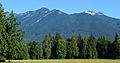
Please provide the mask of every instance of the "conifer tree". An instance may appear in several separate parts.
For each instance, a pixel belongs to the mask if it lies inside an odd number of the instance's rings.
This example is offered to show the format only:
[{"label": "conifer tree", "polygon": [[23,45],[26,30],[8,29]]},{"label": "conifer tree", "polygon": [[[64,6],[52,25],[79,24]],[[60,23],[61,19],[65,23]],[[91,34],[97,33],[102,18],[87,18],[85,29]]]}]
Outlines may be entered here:
[{"label": "conifer tree", "polygon": [[41,44],[37,42],[34,41],[28,44],[29,46],[29,53],[30,59],[42,59],[43,57],[43,49]]},{"label": "conifer tree", "polygon": [[7,32],[7,28],[8,24],[6,18],[6,14],[5,16],[4,10],[2,6],[2,4],[0,4],[0,59],[6,59],[7,48],[7,44],[9,36]]},{"label": "conifer tree", "polygon": [[17,60],[25,60],[29,59],[28,47],[27,43],[20,42],[22,43],[18,44],[20,45],[20,51],[17,57]]},{"label": "conifer tree", "polygon": [[80,58],[85,58],[83,59],[87,58],[87,37],[85,37],[81,40],[79,53]]},{"label": "conifer tree", "polygon": [[66,55],[66,41],[62,39],[58,40],[56,52],[57,59],[65,59]]},{"label": "conifer tree", "polygon": [[97,48],[98,54],[98,58],[108,58],[109,50],[108,50],[110,42],[103,36],[104,37],[99,37],[97,41]]},{"label": "conifer tree", "polygon": [[79,52],[79,56],[77,57],[81,58],[81,54],[82,44],[83,41],[81,40],[83,40],[80,34],[78,36],[78,44]]},{"label": "conifer tree", "polygon": [[49,59],[51,55],[51,43],[52,39],[51,41],[51,35],[50,34],[46,34],[43,42],[43,54],[45,59]]},{"label": "conifer tree", "polygon": [[116,32],[115,39],[112,46],[113,48],[112,47],[113,54],[113,58],[116,59],[120,59],[120,38],[118,34]]},{"label": "conifer tree", "polygon": [[52,46],[52,57],[53,59],[57,58],[56,52],[57,46],[59,40],[62,39],[62,35],[61,37],[60,33],[56,32],[56,34],[54,38],[53,37]]},{"label": "conifer tree", "polygon": [[88,39],[87,44],[88,42],[87,47],[87,54],[88,58],[94,58],[92,59],[97,58],[98,54],[97,53],[96,44],[96,40],[94,36],[92,34]]},{"label": "conifer tree", "polygon": [[17,28],[20,24],[21,23],[17,22],[13,12],[13,10],[10,14],[10,16],[8,22],[9,20],[8,31],[9,37],[8,46],[7,55],[7,59],[17,59],[19,55],[21,52],[22,51],[24,51],[20,49],[22,45],[23,44],[21,44],[23,40],[24,32],[21,30],[17,29]]},{"label": "conifer tree", "polygon": [[72,34],[72,36],[70,40],[70,42],[68,42],[67,51],[68,56],[67,54],[68,58],[74,58],[78,57],[79,52],[78,45],[78,39],[76,35],[74,34]]}]

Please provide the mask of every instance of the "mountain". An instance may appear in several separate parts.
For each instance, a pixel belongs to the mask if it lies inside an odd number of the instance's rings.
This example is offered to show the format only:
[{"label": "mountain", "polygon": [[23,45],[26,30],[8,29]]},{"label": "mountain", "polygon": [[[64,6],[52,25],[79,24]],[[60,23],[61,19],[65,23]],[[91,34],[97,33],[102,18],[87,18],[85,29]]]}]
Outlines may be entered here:
[{"label": "mountain", "polygon": [[25,39],[28,40],[39,40],[43,39],[44,35],[47,33],[51,33],[53,36],[56,32],[60,32],[64,37],[69,37],[73,32],[77,34],[80,33],[82,35],[90,35],[91,33],[95,35],[96,36],[102,36],[104,35],[110,39],[113,39],[115,32],[120,33],[120,19],[118,19],[107,16],[100,12],[88,11],[82,12],[80,13],[68,14],[59,10],[53,9],[54,10],[50,10],[46,8],[40,8],[42,9],[37,9],[39,10],[24,12],[26,13],[15,14],[17,20],[21,22],[22,24],[19,28],[24,30],[26,34],[25,35]]}]

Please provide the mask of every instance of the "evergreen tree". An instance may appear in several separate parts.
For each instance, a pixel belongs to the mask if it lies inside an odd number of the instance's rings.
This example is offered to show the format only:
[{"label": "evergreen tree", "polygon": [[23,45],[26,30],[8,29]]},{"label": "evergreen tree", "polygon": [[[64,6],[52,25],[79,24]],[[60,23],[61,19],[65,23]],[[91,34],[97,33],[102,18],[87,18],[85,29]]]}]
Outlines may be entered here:
[{"label": "evergreen tree", "polygon": [[73,33],[70,41],[71,42],[68,42],[67,50],[67,54],[68,58],[74,58],[78,57],[79,52],[77,51],[79,51],[78,46],[78,39],[76,35],[74,34]]},{"label": "evergreen tree", "polygon": [[23,44],[19,44],[22,43],[23,39],[24,33],[22,30],[18,30],[17,28],[19,25],[19,23],[17,22],[13,12],[13,10],[10,14],[10,16],[8,20],[7,21],[6,16],[3,9],[1,3],[0,6],[0,59],[15,59],[19,58],[17,57],[21,55],[18,55],[21,53],[21,49],[20,49],[22,45]]},{"label": "evergreen tree", "polygon": [[28,47],[26,43],[22,43],[21,41],[20,46],[20,50],[19,54],[17,58],[18,60],[23,59],[21,60],[29,59]]},{"label": "evergreen tree", "polygon": [[107,51],[108,49],[107,58],[105,59],[112,59],[113,57],[112,53],[113,51],[112,46],[113,48],[112,43],[112,41],[108,40],[108,46]]},{"label": "evergreen tree", "polygon": [[33,41],[34,42],[29,43],[29,53],[30,59],[42,59],[43,57],[43,49],[41,44],[37,42]]},{"label": "evergreen tree", "polygon": [[80,58],[82,46],[82,38],[80,34],[78,36],[78,42],[79,54],[79,58]]},{"label": "evergreen tree", "polygon": [[22,30],[18,30],[17,28],[20,24],[21,23],[17,22],[13,12],[13,10],[10,14],[9,20],[7,21],[9,21],[8,30],[9,37],[8,44],[7,57],[7,59],[17,59],[20,53],[21,53],[21,49],[20,49],[22,45],[23,44],[21,44],[23,40],[24,32]]},{"label": "evergreen tree", "polygon": [[6,59],[7,48],[7,44],[9,36],[7,32],[7,28],[8,24],[6,18],[3,7],[2,8],[2,4],[0,4],[0,59]]},{"label": "evergreen tree", "polygon": [[51,43],[52,39],[51,41],[51,36],[52,35],[49,34],[45,35],[45,37],[43,43],[43,54],[45,59],[49,59],[51,55]]},{"label": "evergreen tree", "polygon": [[66,41],[62,39],[60,40],[58,40],[56,52],[56,55],[58,59],[65,59],[66,55]]},{"label": "evergreen tree", "polygon": [[57,57],[56,51],[57,47],[58,40],[62,39],[62,35],[61,37],[60,33],[56,32],[56,34],[54,38],[53,37],[52,46],[52,56],[50,56],[54,59],[58,58]]},{"label": "evergreen tree", "polygon": [[66,58],[68,59],[72,58],[70,56],[71,52],[70,49],[70,44],[71,38],[67,38],[66,41],[66,50],[67,48],[66,54]]},{"label": "evergreen tree", "polygon": [[87,37],[84,37],[81,41],[80,45],[79,56],[81,58],[87,58]]},{"label": "evergreen tree", "polygon": [[108,53],[109,55],[109,50],[108,49],[110,44],[110,40],[109,42],[103,35],[103,37],[99,37],[97,43],[97,48],[98,54],[98,58],[108,58],[109,57]]},{"label": "evergreen tree", "polygon": [[59,39],[62,39],[62,37],[60,33],[58,32],[56,32],[55,39],[56,43]]},{"label": "evergreen tree", "polygon": [[113,46],[112,50],[114,52],[112,54],[114,59],[120,59],[120,38],[118,34],[116,33],[114,43],[113,41],[112,48]]},{"label": "evergreen tree", "polygon": [[98,54],[97,53],[96,44],[96,40],[94,36],[92,35],[88,38],[87,45],[87,57],[90,58],[94,58],[92,59],[97,58]]}]

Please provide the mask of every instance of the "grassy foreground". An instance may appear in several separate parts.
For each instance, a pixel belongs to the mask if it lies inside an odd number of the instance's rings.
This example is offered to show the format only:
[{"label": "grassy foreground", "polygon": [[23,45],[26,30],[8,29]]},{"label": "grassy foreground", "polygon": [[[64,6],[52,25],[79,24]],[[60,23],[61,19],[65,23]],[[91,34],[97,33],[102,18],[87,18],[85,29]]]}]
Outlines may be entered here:
[{"label": "grassy foreground", "polygon": [[100,59],[70,59],[68,60],[64,59],[62,60],[11,60],[11,63],[120,63],[120,60],[114,60]]}]

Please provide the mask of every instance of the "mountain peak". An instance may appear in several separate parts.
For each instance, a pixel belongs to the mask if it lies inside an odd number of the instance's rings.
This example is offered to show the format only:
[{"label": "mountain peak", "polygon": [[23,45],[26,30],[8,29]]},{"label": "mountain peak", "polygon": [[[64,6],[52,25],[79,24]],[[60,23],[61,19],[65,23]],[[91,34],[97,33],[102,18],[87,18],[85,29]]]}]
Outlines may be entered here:
[{"label": "mountain peak", "polygon": [[82,12],[90,15],[104,15],[104,14],[100,12],[88,11],[84,11],[86,12]]},{"label": "mountain peak", "polygon": [[51,11],[47,8],[43,7],[35,11],[39,12],[43,11],[46,12]]},{"label": "mountain peak", "polygon": [[54,9],[52,10],[51,11],[51,12],[55,12],[59,14],[65,14],[65,13],[59,10],[55,9]]},{"label": "mountain peak", "polygon": [[62,12],[60,10],[54,9],[50,11],[54,12]]},{"label": "mountain peak", "polygon": [[84,13],[92,15],[95,15],[97,13],[93,11],[85,11]]},{"label": "mountain peak", "polygon": [[43,7],[38,10],[50,10],[47,8]]}]

